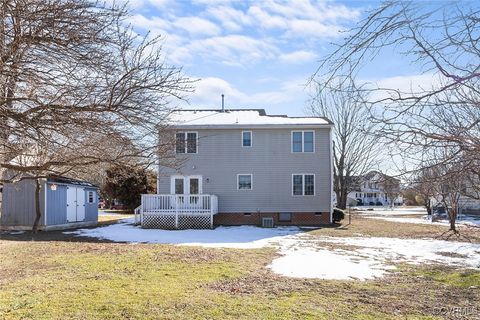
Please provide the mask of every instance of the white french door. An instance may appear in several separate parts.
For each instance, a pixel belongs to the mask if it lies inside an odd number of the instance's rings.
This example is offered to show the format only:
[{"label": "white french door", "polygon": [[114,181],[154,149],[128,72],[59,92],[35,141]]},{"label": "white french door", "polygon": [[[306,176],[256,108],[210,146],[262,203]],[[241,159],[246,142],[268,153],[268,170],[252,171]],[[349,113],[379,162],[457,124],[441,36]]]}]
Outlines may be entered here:
[{"label": "white french door", "polygon": [[177,206],[188,208],[195,208],[203,205],[202,204],[198,195],[202,193],[202,176],[171,176],[171,194],[180,195],[185,195],[183,196],[176,197]]},{"label": "white french door", "polygon": [[197,175],[193,176],[181,176],[171,176],[171,191],[170,189],[171,194],[177,194],[194,195],[203,193],[202,182],[202,176]]}]

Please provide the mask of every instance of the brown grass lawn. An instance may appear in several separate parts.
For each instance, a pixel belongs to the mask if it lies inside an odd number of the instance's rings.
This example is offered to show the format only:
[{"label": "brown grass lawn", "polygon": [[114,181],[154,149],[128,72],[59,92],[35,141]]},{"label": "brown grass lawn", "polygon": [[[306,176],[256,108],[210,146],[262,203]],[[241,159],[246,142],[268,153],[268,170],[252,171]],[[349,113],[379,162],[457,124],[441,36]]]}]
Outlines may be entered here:
[{"label": "brown grass lawn", "polygon": [[454,241],[459,241],[476,243],[480,243],[480,227],[461,225],[458,226],[459,235],[454,235],[448,232],[449,227],[441,225],[420,224],[410,223],[397,223],[384,220],[367,218],[353,215],[351,225],[348,224],[348,216],[337,228],[323,228],[312,232],[312,234],[332,236],[338,237],[343,236],[371,236],[384,237],[411,238],[420,239],[425,238],[440,239]]},{"label": "brown grass lawn", "polygon": [[[33,242],[32,235],[0,236],[0,319],[428,319],[459,318],[439,307],[467,307],[467,316],[460,319],[480,318],[480,272],[436,266],[422,266],[402,265],[396,271],[381,279],[366,281],[339,281],[283,278],[265,268],[277,254],[273,249],[240,250],[236,249],[212,249],[163,245],[87,242],[58,233],[36,235]],[[361,235],[422,238],[440,236],[445,228],[427,225],[397,224],[386,221],[357,218],[352,225],[311,231],[315,235],[350,236]],[[471,234],[467,233],[475,242],[479,235]]]}]

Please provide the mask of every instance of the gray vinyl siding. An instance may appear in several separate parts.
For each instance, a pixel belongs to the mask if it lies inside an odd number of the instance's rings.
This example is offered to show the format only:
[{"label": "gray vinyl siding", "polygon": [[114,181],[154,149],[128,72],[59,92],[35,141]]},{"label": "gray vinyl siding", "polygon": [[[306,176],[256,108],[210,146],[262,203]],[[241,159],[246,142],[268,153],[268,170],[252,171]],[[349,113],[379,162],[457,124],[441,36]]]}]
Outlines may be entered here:
[{"label": "gray vinyl siding", "polygon": [[[159,168],[158,194],[170,194],[170,175],[174,174],[185,175],[201,175],[203,179],[203,194],[217,194],[219,203],[219,212],[225,213],[232,212],[330,212],[331,206],[331,188],[330,127],[297,130],[315,130],[315,153],[291,153],[291,132],[298,129],[251,129],[247,128],[231,129],[216,129],[186,130],[198,132],[198,154],[180,155],[179,159],[184,158],[182,165],[176,170],[164,167]],[[292,174],[302,174],[315,174],[315,196],[292,196]],[[237,174],[253,174],[253,190],[237,190]],[[242,147],[241,132],[245,130],[252,131],[252,147]]]},{"label": "gray vinyl siding", "polygon": [[[85,188],[85,198],[86,196],[85,203],[85,221],[98,221],[98,190],[93,188]],[[88,203],[88,194],[87,196],[88,191],[94,191],[94,202],[92,203]]]},{"label": "gray vinyl siding", "polygon": [[[18,182],[5,184],[3,187],[2,204],[0,221],[0,225],[7,226],[32,226],[34,222],[36,214],[35,205],[35,180],[23,180]],[[43,181],[40,196],[40,207],[42,215],[39,225],[44,226],[44,206],[45,202],[44,191],[44,183]]]},{"label": "gray vinyl siding", "polygon": [[57,189],[52,191],[49,183],[47,190],[47,225],[59,225],[67,223],[66,217],[67,201],[66,193],[67,187],[66,185],[57,185]]},{"label": "gray vinyl siding", "polygon": [[[62,185],[56,184],[57,186],[56,190],[51,190],[51,188],[47,188],[47,225],[59,225],[68,224],[67,217],[67,191],[68,185]],[[93,188],[84,187],[85,207],[85,221],[98,221],[98,197],[96,196],[94,198],[94,203],[87,203],[87,191],[95,191],[95,195],[97,190]]]},{"label": "gray vinyl siding", "polygon": [[[0,222],[0,226],[32,226],[35,218],[35,182],[31,180],[24,180],[11,184],[5,184],[3,188],[3,198]],[[45,223],[45,182],[41,182],[40,204],[42,215],[40,222],[40,226],[46,226],[63,225],[68,224],[67,219],[67,185],[55,183],[57,190],[51,190],[51,183],[47,183],[46,194],[47,205],[46,224]],[[83,187],[85,190],[84,194],[85,198],[85,222],[94,222],[98,220],[98,197],[94,196],[94,203],[87,203],[87,191],[93,191],[97,192],[96,188]]]}]

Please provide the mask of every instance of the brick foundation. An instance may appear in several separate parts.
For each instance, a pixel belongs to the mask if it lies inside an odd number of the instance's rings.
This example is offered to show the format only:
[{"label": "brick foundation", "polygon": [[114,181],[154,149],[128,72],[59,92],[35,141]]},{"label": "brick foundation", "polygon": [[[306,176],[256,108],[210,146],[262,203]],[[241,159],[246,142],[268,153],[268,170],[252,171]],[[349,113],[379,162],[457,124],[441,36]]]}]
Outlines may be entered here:
[{"label": "brick foundation", "polygon": [[311,212],[294,212],[291,217],[291,221],[288,222],[284,221],[279,221],[279,213],[252,213],[248,215],[244,213],[219,213],[214,216],[214,226],[223,225],[256,225],[260,227],[263,217],[273,217],[275,225],[315,226],[330,224],[330,213],[328,212],[317,213]]}]

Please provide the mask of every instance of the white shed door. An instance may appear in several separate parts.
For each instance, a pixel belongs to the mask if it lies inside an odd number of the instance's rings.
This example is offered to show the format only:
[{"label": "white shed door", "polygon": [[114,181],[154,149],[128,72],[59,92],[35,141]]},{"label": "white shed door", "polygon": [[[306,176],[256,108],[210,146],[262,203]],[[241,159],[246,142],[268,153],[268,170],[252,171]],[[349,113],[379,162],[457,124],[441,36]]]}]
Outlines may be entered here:
[{"label": "white shed door", "polygon": [[76,222],[77,220],[77,188],[71,187],[67,187],[67,222]]},{"label": "white shed door", "polygon": [[77,208],[76,217],[76,221],[84,221],[85,219],[85,190],[82,188],[76,188]]}]

